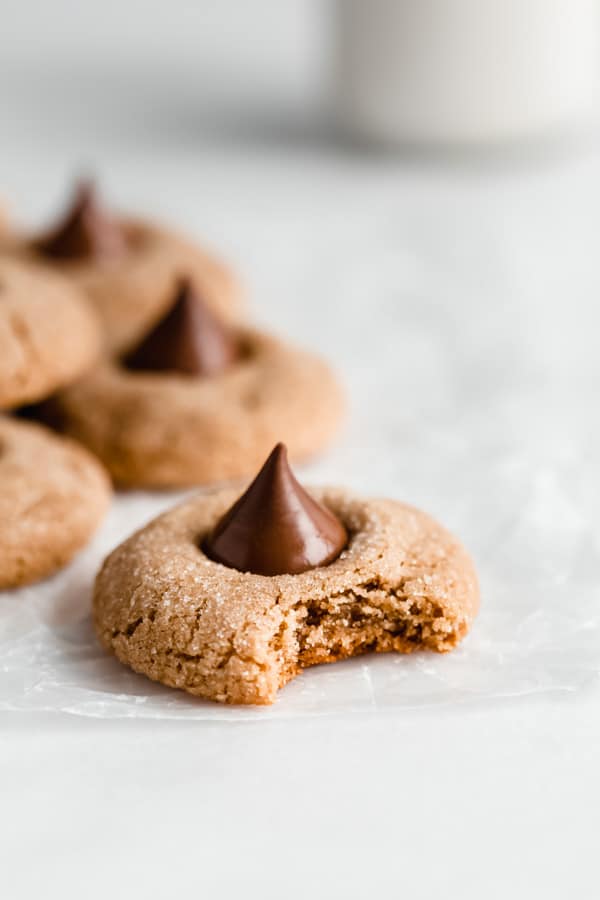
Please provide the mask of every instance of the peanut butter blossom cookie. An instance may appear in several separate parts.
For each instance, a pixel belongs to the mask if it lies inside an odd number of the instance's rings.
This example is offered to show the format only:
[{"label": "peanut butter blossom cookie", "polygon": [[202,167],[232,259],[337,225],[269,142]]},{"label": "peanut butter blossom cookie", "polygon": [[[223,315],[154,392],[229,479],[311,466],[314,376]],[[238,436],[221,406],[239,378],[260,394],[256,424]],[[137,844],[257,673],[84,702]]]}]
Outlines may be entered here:
[{"label": "peanut butter blossom cookie", "polygon": [[143,220],[113,215],[102,206],[91,184],[83,182],[77,190],[71,207],[60,222],[45,234],[27,239],[15,239],[8,245],[8,249],[42,261],[60,271],[86,292],[95,305],[104,325],[109,349],[118,353],[132,346],[164,312],[169,300],[169,291],[175,278],[182,272],[189,273],[201,288],[207,303],[225,317],[236,317],[242,305],[238,281],[224,264],[189,240],[165,228]]},{"label": "peanut butter blossom cookie", "polygon": [[0,200],[0,241],[8,233],[9,227],[8,216],[4,205]]},{"label": "peanut butter blossom cookie", "polygon": [[94,363],[100,349],[101,331],[97,317],[87,300],[77,288],[59,275],[40,266],[29,265],[17,260],[0,256],[0,409],[6,409],[40,400],[59,388],[70,383]]},{"label": "peanut butter blossom cookie", "polygon": [[110,499],[110,489],[108,477],[96,459],[84,449],[69,440],[59,437],[39,426],[0,416],[0,588],[4,589],[32,582],[54,573],[63,566],[87,543],[103,517]]},{"label": "peanut butter blossom cookie", "polygon": [[277,446],[252,484],[240,498],[230,487],[196,497],[153,521],[110,554],[96,580],[94,603],[95,626],[101,642],[125,664],[152,679],[216,701],[240,704],[269,704],[279,689],[308,666],[342,659],[370,651],[407,653],[418,649],[444,652],[452,649],[467,634],[479,607],[479,590],[472,562],[458,541],[426,514],[396,501],[363,499],[339,488],[306,492],[289,470],[284,446]]},{"label": "peanut butter blossom cookie", "polygon": [[171,292],[171,307],[163,319],[121,362],[106,360],[100,367],[54,399],[52,414],[66,432],[80,440],[100,457],[118,483],[131,486],[186,486],[248,476],[255,472],[279,436],[285,438],[295,459],[310,456],[324,447],[337,430],[343,410],[342,392],[332,371],[321,359],[256,330],[228,326],[218,320],[187,280]]}]

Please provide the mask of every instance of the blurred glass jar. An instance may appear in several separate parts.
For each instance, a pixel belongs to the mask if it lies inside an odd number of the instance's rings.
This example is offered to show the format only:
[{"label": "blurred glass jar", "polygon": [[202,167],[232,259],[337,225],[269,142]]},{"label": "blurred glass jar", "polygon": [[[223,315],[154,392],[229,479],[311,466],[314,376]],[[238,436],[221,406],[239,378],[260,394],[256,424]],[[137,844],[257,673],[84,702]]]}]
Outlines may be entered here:
[{"label": "blurred glass jar", "polygon": [[426,144],[462,144],[503,142],[562,132],[592,121],[595,112],[599,64],[599,27],[598,0],[338,0],[337,102],[343,127],[357,135],[384,142]]}]

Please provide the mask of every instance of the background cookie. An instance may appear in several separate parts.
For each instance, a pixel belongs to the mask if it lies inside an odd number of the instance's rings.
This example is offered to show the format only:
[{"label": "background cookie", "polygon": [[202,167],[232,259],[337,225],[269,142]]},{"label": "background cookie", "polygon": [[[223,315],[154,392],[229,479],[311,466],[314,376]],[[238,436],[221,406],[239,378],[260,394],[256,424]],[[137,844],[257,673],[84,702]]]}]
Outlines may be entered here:
[{"label": "background cookie", "polygon": [[100,347],[101,334],[98,320],[86,299],[71,283],[48,269],[0,256],[0,408],[8,408],[37,401],[77,378],[94,362]]},{"label": "background cookie", "polygon": [[171,301],[173,286],[181,275],[189,276],[199,288],[207,303],[224,318],[234,320],[240,317],[243,309],[243,291],[234,273],[214,255],[168,229],[142,221],[128,220],[122,223],[131,250],[121,259],[103,267],[72,263],[64,263],[64,271],[82,287],[93,301],[104,325],[109,349],[117,354],[126,351],[158,320]]},{"label": "background cookie", "polygon": [[100,522],[108,506],[110,495],[108,478],[99,463],[83,448],[68,440],[56,436],[37,425],[0,417],[0,588],[8,588],[34,581],[51,574],[63,566],[85,545]]},{"label": "background cookie", "polygon": [[55,398],[53,408],[62,428],[98,455],[119,484],[161,487],[208,483],[252,475],[279,439],[288,444],[292,459],[306,458],[325,447],[339,427],[344,408],[343,393],[331,369],[320,358],[257,331],[242,329],[238,332],[246,354],[220,374],[209,377],[196,377],[173,373],[133,371],[109,361]]},{"label": "background cookie", "polygon": [[0,201],[0,241],[8,233],[9,229],[9,221],[7,212],[4,204]]},{"label": "background cookie", "polygon": [[108,350],[118,354],[127,350],[151,327],[169,305],[176,280],[184,275],[193,279],[209,305],[224,318],[238,318],[243,304],[241,287],[230,269],[209,252],[167,228],[139,219],[114,215],[103,208],[91,183],[83,181],[77,189],[71,206],[62,220],[47,233],[28,238],[15,237],[7,247],[8,251],[51,266],[68,277],[90,297],[105,328]]},{"label": "background cookie", "polygon": [[472,562],[458,541],[426,514],[393,500],[363,500],[341,490],[322,490],[310,492],[338,517],[351,536],[347,548],[332,564],[295,575],[262,576],[241,572],[212,561],[201,548],[207,536],[240,492],[224,489],[193,499],[158,518],[117,548],[107,559],[97,578],[94,602],[95,623],[101,642],[125,664],[159,682],[222,702],[262,704],[272,702],[278,689],[308,665],[333,661],[367,651],[407,653],[417,649],[448,651],[463,638],[477,613],[480,593]]}]

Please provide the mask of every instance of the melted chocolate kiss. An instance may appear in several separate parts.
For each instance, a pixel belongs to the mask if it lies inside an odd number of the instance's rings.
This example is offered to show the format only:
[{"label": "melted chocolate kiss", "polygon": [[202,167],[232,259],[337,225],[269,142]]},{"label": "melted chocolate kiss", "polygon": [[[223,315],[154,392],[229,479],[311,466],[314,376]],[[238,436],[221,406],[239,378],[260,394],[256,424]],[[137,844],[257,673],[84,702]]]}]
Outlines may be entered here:
[{"label": "melted chocolate kiss", "polygon": [[204,544],[204,550],[213,560],[241,571],[270,576],[282,574],[297,574],[316,567],[327,565],[336,559],[347,544],[348,537],[345,527],[331,512],[312,498],[297,481],[288,464],[286,447],[280,443],[274,449],[251,485],[222,518]]},{"label": "melted chocolate kiss", "polygon": [[173,305],[165,316],[126,359],[125,364],[130,368],[139,370],[174,371],[186,374],[208,376],[215,375],[227,368],[239,355],[239,348],[235,338],[223,324],[218,321],[187,280],[182,280],[178,286]]},{"label": "melted chocolate kiss", "polygon": [[77,187],[72,205],[61,222],[45,237],[36,243],[38,251],[49,257],[60,259],[87,259],[102,260],[121,255],[126,250],[126,239],[122,229],[116,220],[106,213],[98,203],[92,182],[83,182]]}]

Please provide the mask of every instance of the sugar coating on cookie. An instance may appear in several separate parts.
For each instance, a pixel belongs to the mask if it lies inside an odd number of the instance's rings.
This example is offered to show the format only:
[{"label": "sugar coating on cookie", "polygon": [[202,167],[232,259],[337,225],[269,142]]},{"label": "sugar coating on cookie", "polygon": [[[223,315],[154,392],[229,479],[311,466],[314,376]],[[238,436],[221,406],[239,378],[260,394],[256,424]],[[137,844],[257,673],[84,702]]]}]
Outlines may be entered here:
[{"label": "sugar coating on cookie", "polygon": [[94,362],[100,349],[101,333],[98,320],[86,297],[66,280],[45,268],[25,264],[10,258],[0,257],[0,410],[38,401],[82,375]]},{"label": "sugar coating on cookie", "polygon": [[420,649],[448,652],[467,634],[479,607],[479,590],[473,564],[459,541],[426,514],[396,501],[363,499],[343,490],[327,489],[310,492],[340,519],[351,536],[347,547],[333,563],[295,575],[263,576],[240,572],[209,559],[202,549],[203,542],[238,495],[235,490],[223,489],[195,498],[156,519],[115,550],[105,562],[97,578],[94,599],[94,622],[100,641],[124,663],[152,679],[202,697],[233,704],[270,704],[281,687],[308,666],[339,660],[370,651],[407,653]]},{"label": "sugar coating on cookie", "polygon": [[177,373],[133,371],[110,361],[55,398],[55,410],[64,430],[82,442],[101,458],[115,480],[122,485],[163,487],[205,484],[252,475],[278,440],[286,441],[293,459],[307,458],[324,448],[337,432],[344,409],[343,393],[330,367],[320,358],[263,333],[248,329],[239,329],[239,339],[244,348],[243,356],[220,374],[209,377],[195,377]]},{"label": "sugar coating on cookie", "polygon": [[52,574],[68,562],[88,541],[102,519],[110,501],[109,479],[101,466],[84,448],[67,439],[61,438],[39,426],[0,416],[0,588],[4,589],[32,582]]}]

